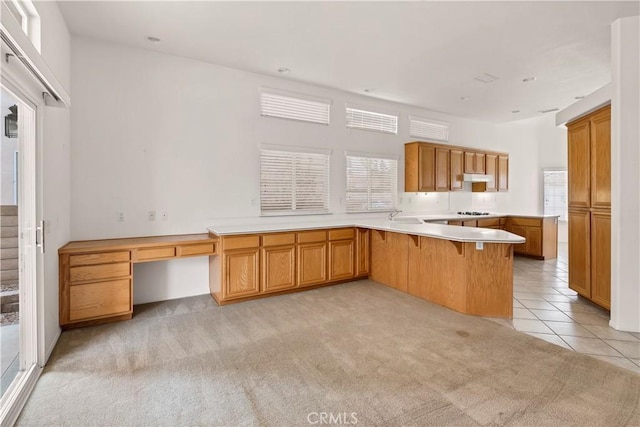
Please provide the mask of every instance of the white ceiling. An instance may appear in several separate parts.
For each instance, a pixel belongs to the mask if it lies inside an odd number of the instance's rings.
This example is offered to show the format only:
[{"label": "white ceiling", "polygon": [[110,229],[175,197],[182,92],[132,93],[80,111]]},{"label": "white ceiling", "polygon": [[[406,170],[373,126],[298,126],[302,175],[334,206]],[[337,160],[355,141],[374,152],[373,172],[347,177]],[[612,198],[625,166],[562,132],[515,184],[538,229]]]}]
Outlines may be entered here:
[{"label": "white ceiling", "polygon": [[[118,2],[72,1],[59,4],[72,34],[97,38],[265,74],[278,75],[277,68],[291,68],[287,78],[362,94],[365,88],[375,88],[367,95],[464,117],[500,122],[539,116],[538,110],[566,107],[574,102],[576,96],[587,95],[610,81],[610,24],[619,17],[639,15],[639,1],[535,2],[163,2],[131,1]],[[483,73],[500,77],[497,81],[487,84],[476,81],[474,77]],[[160,37],[161,43],[149,43],[147,36]],[[523,84],[522,79],[535,76],[535,81]]]}]

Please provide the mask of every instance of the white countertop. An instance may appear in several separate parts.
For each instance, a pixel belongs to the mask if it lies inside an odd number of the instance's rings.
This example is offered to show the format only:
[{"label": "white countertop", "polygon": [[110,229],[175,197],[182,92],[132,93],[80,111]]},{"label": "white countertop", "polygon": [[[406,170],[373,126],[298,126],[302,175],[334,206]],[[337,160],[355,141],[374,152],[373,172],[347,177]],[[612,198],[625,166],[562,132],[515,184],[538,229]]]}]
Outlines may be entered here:
[{"label": "white countertop", "polygon": [[[207,229],[211,232],[219,236],[260,233],[294,231],[312,229],[321,229],[341,227],[357,227],[415,235],[462,242],[511,243],[524,243],[526,238],[501,230],[470,227],[452,226],[440,224],[410,223],[380,219],[334,219],[328,218],[324,220],[298,221],[294,223],[289,223],[222,225],[213,225]],[[416,221],[425,215],[415,215]]]},{"label": "white countertop", "polygon": [[462,215],[453,213],[431,214],[412,214],[414,213],[406,215],[399,215],[395,218],[419,218],[428,221],[451,220],[471,220],[489,218],[517,217],[526,218],[548,218],[559,217],[559,215],[529,214],[492,213],[488,215]]}]

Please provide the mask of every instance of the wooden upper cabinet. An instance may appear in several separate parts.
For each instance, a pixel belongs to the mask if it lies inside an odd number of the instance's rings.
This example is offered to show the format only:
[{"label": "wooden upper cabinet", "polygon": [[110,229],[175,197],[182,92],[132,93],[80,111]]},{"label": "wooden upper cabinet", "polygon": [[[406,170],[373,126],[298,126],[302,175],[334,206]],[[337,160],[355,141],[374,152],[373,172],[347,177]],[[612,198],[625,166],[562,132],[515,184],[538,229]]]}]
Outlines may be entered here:
[{"label": "wooden upper cabinet", "polygon": [[509,157],[505,155],[498,155],[498,173],[497,190],[501,192],[508,191],[509,187]]},{"label": "wooden upper cabinet", "polygon": [[418,174],[419,180],[418,191],[435,191],[436,187],[435,176],[435,154],[436,150],[434,146],[420,145],[418,149],[419,155],[419,170]]},{"label": "wooden upper cabinet", "polygon": [[405,192],[420,192],[449,191],[449,150],[446,148],[438,147],[432,144],[422,143],[405,144]]},{"label": "wooden upper cabinet", "polygon": [[610,109],[606,108],[590,118],[591,160],[591,207],[596,208],[611,209],[611,118]]},{"label": "wooden upper cabinet", "polygon": [[450,185],[450,160],[449,149],[443,148],[436,148],[435,167],[435,191],[449,191]]},{"label": "wooden upper cabinet", "polygon": [[464,151],[464,173],[474,174],[484,174],[486,169],[485,168],[485,153],[481,152],[469,151]]},{"label": "wooden upper cabinet", "polygon": [[464,164],[463,151],[459,149],[450,149],[450,191],[458,191],[463,190],[463,182]]},{"label": "wooden upper cabinet", "polygon": [[568,203],[569,207],[580,208],[588,208],[590,205],[590,184],[591,178],[590,169],[590,123],[587,119],[568,125]]},{"label": "wooden upper cabinet", "polygon": [[493,192],[498,190],[498,182],[499,178],[498,173],[498,155],[494,154],[486,153],[486,174],[492,176],[493,180],[487,183],[485,191]]}]

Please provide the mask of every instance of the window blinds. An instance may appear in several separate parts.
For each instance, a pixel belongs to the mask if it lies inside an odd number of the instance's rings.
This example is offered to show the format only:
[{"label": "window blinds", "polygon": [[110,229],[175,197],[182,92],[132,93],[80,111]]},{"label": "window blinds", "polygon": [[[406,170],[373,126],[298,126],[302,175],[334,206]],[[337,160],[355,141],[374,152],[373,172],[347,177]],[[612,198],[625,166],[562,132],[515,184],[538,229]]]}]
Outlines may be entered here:
[{"label": "window blinds", "polygon": [[297,214],[324,213],[328,212],[329,188],[329,154],[306,152],[295,152],[265,149],[261,149],[260,176],[261,182],[261,208],[262,214]]},{"label": "window blinds", "polygon": [[346,154],[346,163],[347,186],[346,195],[346,208],[348,212],[386,211],[395,210],[397,206],[397,160],[388,158],[366,157]]},{"label": "window blinds", "polygon": [[309,99],[278,93],[272,90],[263,90],[261,93],[261,115],[266,116],[290,119],[328,125],[330,121],[330,101],[318,99],[317,100]]},{"label": "window blinds", "polygon": [[567,221],[567,170],[543,170],[544,182],[544,215],[560,215],[559,221]]},{"label": "window blinds", "polygon": [[359,109],[347,106],[346,109],[346,113],[347,127],[361,129],[369,130],[393,134],[397,134],[398,128],[398,117],[393,115],[385,114]]},{"label": "window blinds", "polygon": [[449,123],[437,121],[435,120],[411,116],[409,117],[410,125],[410,136],[413,137],[431,140],[448,141],[449,137]]}]

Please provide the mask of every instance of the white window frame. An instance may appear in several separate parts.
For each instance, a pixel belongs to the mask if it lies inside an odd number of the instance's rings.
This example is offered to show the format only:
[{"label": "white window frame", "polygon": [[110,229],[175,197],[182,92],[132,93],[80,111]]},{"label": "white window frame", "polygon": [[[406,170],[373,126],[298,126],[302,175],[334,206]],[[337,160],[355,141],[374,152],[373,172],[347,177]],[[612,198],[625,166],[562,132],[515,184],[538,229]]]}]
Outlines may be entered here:
[{"label": "white window frame", "polygon": [[23,31],[31,41],[33,45],[40,54],[41,50],[41,20],[36,8],[31,0],[6,0],[7,8],[11,10],[11,14],[16,18],[14,11],[18,13],[21,18],[18,23]]},{"label": "white window frame", "polygon": [[[423,140],[432,140],[448,142],[449,140],[450,123],[433,119],[409,115],[409,129],[410,137],[417,138]],[[445,129],[443,138],[436,133],[420,132],[416,127],[430,128],[428,127]],[[420,125],[414,127],[414,123],[419,123]]]},{"label": "white window frame", "polygon": [[[543,171],[543,213],[552,215],[559,214],[559,221],[568,221],[568,173],[566,168],[545,168]],[[564,196],[564,207],[554,205],[556,204],[547,205],[547,200],[555,196],[547,192],[551,190],[545,183],[547,173],[558,173],[559,171],[565,174],[565,180],[564,191],[560,190],[560,195],[555,197],[560,197]]]},{"label": "white window frame", "polygon": [[[346,195],[345,199],[347,213],[380,212],[385,212],[396,211],[398,204],[398,156],[383,154],[355,152],[345,152]],[[379,161],[388,161],[393,162],[393,173],[390,177],[389,189],[391,205],[379,208],[373,207],[377,203],[382,203],[385,201],[375,197],[376,192],[372,185],[372,179],[371,174],[373,162],[366,165],[367,180],[366,191],[355,191],[352,174],[350,174],[350,158],[362,160]],[[362,208],[350,207],[352,194],[361,194],[366,193],[366,205]]]},{"label": "white window frame", "polygon": [[263,87],[260,91],[260,114],[264,117],[291,120],[328,126],[330,122],[332,100],[330,99],[301,94]]},{"label": "white window frame", "polygon": [[[308,148],[266,144],[261,144],[260,149],[260,216],[310,215],[329,214],[330,162],[331,150],[316,148]],[[311,161],[315,160],[319,169],[312,178],[319,178],[321,187],[317,195],[320,199],[320,207],[308,208],[300,207],[309,196],[309,193],[302,192],[299,183],[300,179],[306,176],[297,173],[301,171],[308,170],[308,166],[299,168],[306,159]],[[274,204],[268,200],[279,195],[273,191],[273,179],[278,174],[291,179],[291,189],[289,194],[282,192],[280,197],[285,200],[290,198],[290,203],[288,207],[280,209],[270,208],[268,204]],[[283,170],[268,170],[272,167],[268,164],[270,154],[281,157],[280,161],[288,162],[290,157],[291,165],[285,164]],[[290,176],[287,177],[287,167],[291,167]],[[272,157],[271,162],[276,161]]]},{"label": "white window frame", "polygon": [[[350,104],[345,104],[345,112],[346,128],[371,131],[380,133],[398,135],[398,129],[399,115],[397,114],[387,112],[383,112],[378,109]],[[364,122],[355,122],[350,119],[350,115],[355,113],[364,116],[369,116],[369,118],[375,120],[375,118],[384,119],[393,119],[394,121],[392,128],[385,130],[382,121],[376,125],[372,124],[368,125]]]}]

